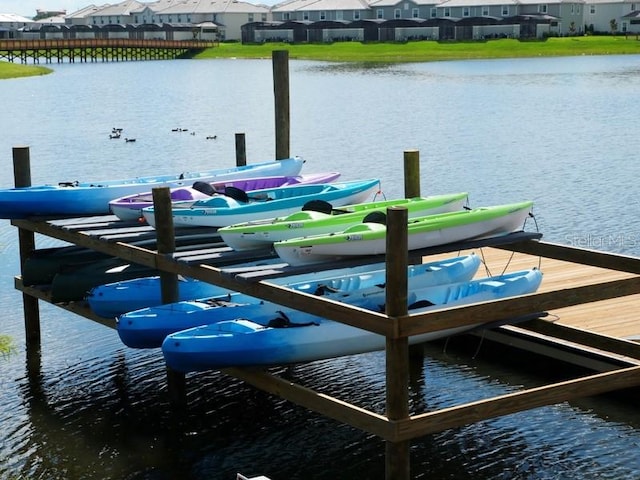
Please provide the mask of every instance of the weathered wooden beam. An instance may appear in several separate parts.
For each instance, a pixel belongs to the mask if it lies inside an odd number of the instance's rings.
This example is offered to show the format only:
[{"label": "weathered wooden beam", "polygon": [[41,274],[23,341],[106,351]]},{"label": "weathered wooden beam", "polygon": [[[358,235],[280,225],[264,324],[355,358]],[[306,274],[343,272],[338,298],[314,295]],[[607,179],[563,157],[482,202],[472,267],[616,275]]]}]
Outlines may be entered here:
[{"label": "weathered wooden beam", "polygon": [[627,272],[636,274],[640,274],[640,258],[572,246],[534,240],[513,243],[502,245],[496,245],[497,248],[549,258],[586,265]]},{"label": "weathered wooden beam", "polygon": [[636,366],[593,375],[530,389],[497,397],[482,400],[413,416],[409,420],[394,422],[396,429],[394,435],[399,439],[410,439],[452,428],[456,428],[476,422],[505,415],[566,401],[573,399],[600,394],[611,391],[640,385],[640,366]]},{"label": "weathered wooden beam", "polygon": [[386,417],[310,389],[268,373],[262,370],[237,368],[226,368],[222,372],[244,381],[266,392],[273,394],[311,410],[382,438],[391,438],[394,430]]},{"label": "weathered wooden beam", "polygon": [[279,160],[290,157],[290,109],[289,86],[289,67],[288,62],[289,54],[288,50],[273,50],[272,55],[273,85],[274,89],[275,129],[275,158]]},{"label": "weathered wooden beam", "polygon": [[[391,317],[406,316],[408,311],[408,281],[407,277],[408,257],[408,233],[407,226],[408,212],[406,207],[392,207],[387,209],[386,262],[386,314]],[[403,420],[409,418],[409,400],[408,396],[409,386],[409,350],[407,337],[387,337],[385,350],[386,356],[386,416],[391,420]],[[409,441],[387,441],[385,446],[386,450],[385,461],[385,478],[389,480],[410,480],[410,464]]]},{"label": "weathered wooden beam", "polygon": [[[30,375],[38,375],[40,372],[40,355],[35,353],[40,351],[41,345],[41,338],[40,315],[38,300],[39,299],[23,294],[23,305],[26,345],[28,351],[33,354],[31,357],[39,361],[28,362],[28,367]],[[31,187],[30,149],[26,146],[15,146],[12,151],[13,157],[14,183],[15,187]],[[21,271],[27,259],[33,252],[36,248],[35,237],[34,233],[26,229],[19,229],[18,231],[20,262]]]},{"label": "weathered wooden beam", "polygon": [[478,303],[473,305],[439,309],[399,319],[399,335],[408,336],[462,326],[515,318],[535,312],[549,311],[555,309],[640,293],[640,276],[630,278],[540,293],[526,295],[507,299]]}]

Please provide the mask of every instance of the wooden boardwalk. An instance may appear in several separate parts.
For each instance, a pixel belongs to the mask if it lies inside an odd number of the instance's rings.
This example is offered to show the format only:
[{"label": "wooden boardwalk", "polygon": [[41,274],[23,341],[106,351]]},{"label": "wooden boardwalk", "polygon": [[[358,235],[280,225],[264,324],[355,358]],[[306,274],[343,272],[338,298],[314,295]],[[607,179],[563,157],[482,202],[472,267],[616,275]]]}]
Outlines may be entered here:
[{"label": "wooden boardwalk", "polygon": [[[544,277],[539,292],[550,292],[560,290],[568,286],[580,286],[633,277],[633,274],[596,267],[520,253],[516,253],[494,248],[486,247],[481,250],[471,250],[482,255],[491,274],[497,274],[508,267],[509,271],[524,269],[540,265]],[[583,304],[550,311],[550,315],[544,320],[621,339],[640,339],[640,295],[631,295],[602,301]],[[476,276],[483,276],[487,273],[481,268]]]}]

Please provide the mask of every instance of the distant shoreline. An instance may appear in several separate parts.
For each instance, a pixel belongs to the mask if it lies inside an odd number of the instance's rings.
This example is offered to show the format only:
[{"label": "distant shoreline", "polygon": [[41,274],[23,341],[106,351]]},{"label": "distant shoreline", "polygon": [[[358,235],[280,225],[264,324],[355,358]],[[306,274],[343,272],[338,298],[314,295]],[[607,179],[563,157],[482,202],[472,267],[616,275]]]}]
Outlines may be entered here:
[{"label": "distant shoreline", "polygon": [[[640,38],[635,35],[564,37],[551,37],[545,40],[522,41],[514,39],[503,39],[484,41],[454,42],[421,41],[401,43],[378,43],[338,42],[331,44],[303,44],[269,43],[257,45],[249,45],[238,43],[222,43],[197,54],[192,58],[199,59],[227,59],[231,58],[254,59],[271,58],[273,50],[288,50],[290,59],[339,62],[380,63],[401,63],[458,60],[548,57],[594,55],[615,55],[640,54]],[[0,61],[0,79],[13,78],[47,74],[53,72],[51,68],[35,65],[26,65]]]}]

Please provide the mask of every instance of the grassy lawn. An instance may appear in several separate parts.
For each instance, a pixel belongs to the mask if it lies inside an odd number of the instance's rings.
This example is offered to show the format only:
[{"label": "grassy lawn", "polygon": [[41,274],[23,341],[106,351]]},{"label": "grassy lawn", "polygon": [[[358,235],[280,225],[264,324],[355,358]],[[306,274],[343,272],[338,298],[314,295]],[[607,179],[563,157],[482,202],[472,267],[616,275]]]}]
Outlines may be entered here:
[{"label": "grassy lawn", "polygon": [[543,41],[520,41],[513,39],[502,39],[485,41],[453,42],[420,41],[404,43],[381,43],[363,44],[359,42],[339,42],[332,44],[303,44],[269,43],[258,45],[243,45],[239,43],[223,43],[218,47],[207,49],[194,58],[270,58],[273,50],[288,50],[290,59],[318,60],[342,62],[415,62],[468,59],[507,58],[549,56],[603,55],[620,54],[640,54],[640,41],[634,36],[625,37],[621,36],[589,36],[583,37],[550,38]]},{"label": "grassy lawn", "polygon": [[[504,39],[484,41],[454,42],[421,41],[402,43],[382,43],[338,42],[331,44],[303,44],[269,43],[258,45],[244,45],[240,43],[223,43],[216,47],[207,49],[194,57],[200,59],[233,58],[271,58],[273,50],[288,50],[290,59],[298,59],[343,62],[418,62],[469,59],[511,58],[526,57],[631,54],[640,54],[640,41],[634,36],[587,36],[581,37],[550,38],[545,40],[520,41],[515,39]],[[10,62],[0,61],[0,79],[49,74],[53,71],[49,68],[33,65],[14,64]]]},{"label": "grassy lawn", "polygon": [[51,69],[44,67],[31,65],[15,64],[10,62],[0,61],[0,79],[42,75],[48,74],[52,72]]}]

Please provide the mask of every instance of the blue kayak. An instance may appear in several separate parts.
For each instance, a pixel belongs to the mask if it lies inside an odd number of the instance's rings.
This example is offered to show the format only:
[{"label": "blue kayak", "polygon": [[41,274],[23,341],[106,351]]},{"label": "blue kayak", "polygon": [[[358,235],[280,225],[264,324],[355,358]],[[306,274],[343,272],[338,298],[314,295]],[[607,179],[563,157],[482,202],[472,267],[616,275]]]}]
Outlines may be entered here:
[{"label": "blue kayak", "polygon": [[220,168],[206,171],[194,172],[185,171],[176,173],[111,180],[81,181],[69,181],[28,187],[0,189],[0,218],[15,219],[33,216],[73,215],[101,215],[110,213],[109,202],[114,199],[125,196],[149,191],[157,187],[169,187],[192,186],[195,181],[208,182],[246,178],[250,176],[294,176],[299,174],[305,162],[300,157],[227,168]]},{"label": "blue kayak", "polygon": [[[201,371],[236,366],[269,366],[311,361],[385,349],[385,337],[371,332],[302,312],[289,309],[282,309],[277,315],[270,312],[249,317],[244,316],[231,320],[196,327],[168,335],[161,346],[167,365],[173,369],[182,372]],[[409,313],[421,313],[446,306],[450,307],[532,293],[537,290],[542,280],[542,272],[534,269],[460,283],[425,288],[411,293]],[[476,328],[479,324],[440,330],[410,337],[410,343],[420,343],[446,337]],[[375,308],[380,305],[363,302],[362,307]]]},{"label": "blue kayak", "polygon": [[[229,294],[205,299],[179,302],[128,312],[118,318],[117,325],[118,334],[125,345],[134,348],[151,348],[160,347],[165,337],[171,333],[191,327],[237,318],[258,316],[266,313],[274,315],[285,307],[240,293]],[[384,300],[386,269],[382,269],[320,277],[316,274],[299,276],[297,280],[280,284],[303,293],[316,295],[342,302],[374,304]],[[481,262],[477,255],[470,255],[418,265],[413,265],[408,268],[408,285],[411,290],[447,283],[465,281],[473,277]]]}]

